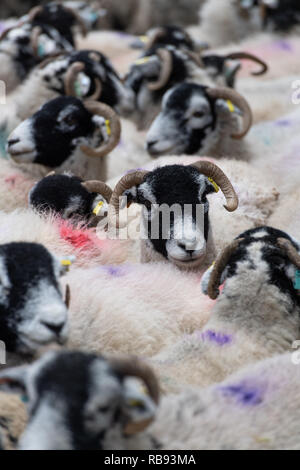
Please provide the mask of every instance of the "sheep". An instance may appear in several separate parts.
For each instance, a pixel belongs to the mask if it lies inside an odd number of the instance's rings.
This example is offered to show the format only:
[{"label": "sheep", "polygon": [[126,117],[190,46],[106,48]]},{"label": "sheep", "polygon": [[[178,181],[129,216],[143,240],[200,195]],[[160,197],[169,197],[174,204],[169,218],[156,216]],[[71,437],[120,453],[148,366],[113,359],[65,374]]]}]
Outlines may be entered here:
[{"label": "sheep", "polygon": [[222,1],[218,0],[209,0],[200,11],[200,26],[191,28],[190,32],[196,35],[201,39],[207,41],[212,47],[223,45],[227,43],[240,41],[244,38],[266,29],[272,31],[278,35],[299,30],[299,3],[295,0],[279,0],[276,5],[271,6],[269,0],[261,0],[255,5],[245,5],[239,0]]},{"label": "sheep", "polygon": [[51,174],[38,182],[31,190],[29,194],[29,206],[33,209],[43,214],[51,212],[58,214],[64,219],[70,219],[91,224],[97,224],[100,217],[107,215],[108,206],[112,193],[111,188],[101,181],[97,181],[83,182],[80,178],[66,174],[60,175]]},{"label": "sheep", "polygon": [[[261,190],[260,179],[264,185],[265,178],[246,164],[223,160],[221,164],[223,171],[214,163],[205,160],[199,161],[195,160],[188,168],[176,163],[174,157],[171,164],[161,167],[157,166],[153,171],[138,170],[125,175],[116,186],[110,201],[108,234],[115,235],[117,226],[124,228],[124,215],[120,209],[119,197],[126,196],[128,205],[134,202],[143,206],[142,211],[140,232],[137,217],[127,213],[125,233],[141,239],[141,258],[142,262],[157,261],[170,262],[181,269],[203,269],[213,261],[215,254],[215,234],[217,239],[217,248],[224,247],[224,227],[227,227],[228,242],[240,232],[239,228],[245,230],[252,222],[252,226],[263,223],[271,215],[279,195],[275,188],[265,186],[265,192]],[[218,192],[218,185],[229,200],[225,207],[229,213],[237,209],[240,196],[243,205],[235,217],[217,209],[220,199],[213,205],[212,216],[215,210],[217,215],[211,225],[209,221],[207,194]],[[226,175],[227,171],[231,172],[239,194],[239,198]],[[172,215],[166,213],[161,222],[157,219],[166,208]],[[182,214],[183,204],[187,205]],[[172,217],[170,220],[165,216]]]},{"label": "sheep", "polygon": [[144,129],[148,127],[159,112],[162,99],[167,90],[180,83],[187,82],[199,83],[204,86],[234,86],[236,74],[241,66],[236,60],[240,58],[247,58],[261,64],[261,69],[253,73],[257,75],[264,74],[267,70],[267,65],[254,55],[238,52],[224,56],[214,54],[200,55],[192,51],[181,49],[175,49],[174,46],[168,45],[162,48],[154,44],[143,56],[132,65],[125,79],[125,84],[135,92],[136,108],[129,117],[137,124],[139,129]]},{"label": "sheep", "polygon": [[66,54],[62,54],[54,58],[44,61],[38,68],[34,69],[25,81],[10,97],[7,103],[3,108],[4,112],[0,123],[9,133],[21,122],[34,114],[46,102],[62,95],[74,96],[83,100],[98,100],[110,106],[120,114],[131,113],[134,106],[133,91],[126,88],[106,57],[97,51],[81,50]]},{"label": "sheep", "polygon": [[9,94],[19,86],[34,67],[53,54],[60,52],[72,50],[72,46],[61,37],[58,32],[47,26],[33,26],[30,22],[6,29],[0,38],[0,49],[1,71],[0,78],[6,85],[6,92]]},{"label": "sheep", "polygon": [[[153,372],[146,363],[133,359],[117,360],[75,352],[49,353],[35,364],[24,367],[7,369],[0,376],[0,388],[9,392],[27,394],[29,402],[29,415],[28,424],[19,441],[18,449],[43,450],[71,450],[90,449],[113,450],[248,450],[286,450],[299,449],[298,429],[299,425],[299,370],[290,354],[279,355],[247,367],[231,376],[225,381],[203,389],[187,387],[178,395],[160,396],[159,384]],[[52,407],[53,398],[58,406]],[[43,424],[47,414],[47,427]],[[108,464],[113,460],[111,455]],[[56,388],[50,386],[54,382]]]},{"label": "sheep", "polygon": [[19,439],[25,430],[26,424],[28,419],[24,403],[18,397],[8,394],[1,392],[0,395],[0,450],[16,450],[16,446]]},{"label": "sheep", "polygon": [[[202,277],[202,290],[213,299],[219,298],[213,308],[211,316],[204,328],[182,338],[175,344],[162,351],[152,359],[153,367],[161,376],[166,390],[178,391],[184,384],[204,386],[220,381],[246,364],[288,351],[298,338],[299,330],[299,297],[294,282],[297,270],[300,266],[300,244],[284,232],[270,227],[260,227],[243,233],[229,245],[218,257],[215,263]],[[219,286],[225,282],[224,288],[219,297]]]},{"label": "sheep", "polygon": [[[272,122],[255,124],[248,138],[243,139],[251,128],[253,116],[247,101],[234,90],[202,87],[191,83],[184,83],[174,88],[165,94],[162,105],[162,110],[153,123],[148,132],[146,141],[147,149],[152,157],[167,154],[188,154],[209,155],[215,157],[229,156],[233,158],[241,159],[255,163],[260,160],[266,165],[268,156],[274,160],[274,155],[279,153],[279,148],[283,146],[283,138],[292,138],[299,127],[298,111],[296,111]],[[237,132],[239,114],[243,113],[243,124],[241,132]],[[280,124],[286,122],[285,126]]]},{"label": "sheep", "polygon": [[[1,390],[18,391],[23,388],[28,397],[29,405],[29,418],[27,427],[19,442],[19,450],[45,450],[96,450],[105,449],[113,431],[118,435],[126,435],[129,439],[149,426],[154,419],[159,401],[159,387],[156,379],[150,368],[136,360],[109,358],[72,351],[58,353],[53,352],[45,355],[31,366],[10,369],[0,375]],[[48,416],[46,428],[44,425],[45,415]],[[55,399],[55,407],[51,404]],[[89,392],[86,391],[89,383]]]},{"label": "sheep", "polygon": [[121,125],[117,114],[108,106],[102,103],[90,101],[82,102],[78,98],[68,97],[59,97],[46,103],[31,117],[21,123],[10,135],[7,142],[7,151],[12,160],[28,173],[37,176],[45,176],[51,168],[59,173],[69,171],[86,179],[106,180],[107,176],[107,163],[106,156],[119,142],[121,131]]},{"label": "sheep", "polygon": [[69,0],[64,2],[64,6],[72,10],[77,12],[84,22],[87,30],[90,31],[97,28],[100,22],[102,17],[105,17],[107,11],[101,6],[101,2],[96,2],[95,0],[92,4],[88,3],[90,2]]},{"label": "sheep", "polygon": [[68,298],[69,294],[66,288],[66,301],[63,300],[59,284],[59,279],[66,271],[71,263],[71,258],[64,258],[60,259],[54,256],[43,246],[36,243],[13,242],[0,245],[1,267],[0,271],[1,281],[1,329],[1,339],[4,343],[7,353],[7,364],[18,364],[27,359],[33,358],[39,348],[50,343],[55,342],[62,344],[66,342],[68,333],[67,310],[69,302]]}]

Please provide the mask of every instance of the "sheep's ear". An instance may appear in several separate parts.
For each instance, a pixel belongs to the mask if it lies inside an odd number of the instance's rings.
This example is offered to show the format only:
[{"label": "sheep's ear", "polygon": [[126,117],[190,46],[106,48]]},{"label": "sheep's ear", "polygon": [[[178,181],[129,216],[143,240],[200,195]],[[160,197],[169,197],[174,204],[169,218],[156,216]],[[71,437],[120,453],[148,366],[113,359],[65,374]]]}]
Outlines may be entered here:
[{"label": "sheep's ear", "polygon": [[143,382],[135,378],[128,377],[124,381],[124,388],[122,400],[122,411],[124,423],[125,423],[123,431],[125,435],[132,435],[142,431],[154,420],[157,410],[157,406],[149,395],[146,388],[143,384]]},{"label": "sheep's ear", "polygon": [[26,393],[26,381],[28,370],[30,366],[19,366],[21,367],[10,368],[6,369],[0,373],[0,391],[11,393],[22,394]]}]

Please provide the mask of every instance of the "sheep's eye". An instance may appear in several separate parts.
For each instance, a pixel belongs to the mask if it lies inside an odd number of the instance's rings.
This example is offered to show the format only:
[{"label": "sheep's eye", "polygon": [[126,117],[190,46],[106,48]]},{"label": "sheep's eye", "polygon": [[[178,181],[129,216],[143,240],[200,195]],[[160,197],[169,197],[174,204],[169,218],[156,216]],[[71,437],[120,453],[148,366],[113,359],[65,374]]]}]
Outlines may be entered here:
[{"label": "sheep's eye", "polygon": [[204,117],[204,112],[202,111],[196,111],[195,113],[194,111],[193,117],[198,118],[200,118]]},{"label": "sheep's eye", "polygon": [[107,406],[102,406],[104,407],[100,407],[98,408],[98,412],[103,413],[107,413],[109,411],[109,407]]},{"label": "sheep's eye", "polygon": [[75,118],[73,116],[70,115],[68,116],[64,119],[64,121],[68,126],[73,126],[77,124],[77,122]]}]

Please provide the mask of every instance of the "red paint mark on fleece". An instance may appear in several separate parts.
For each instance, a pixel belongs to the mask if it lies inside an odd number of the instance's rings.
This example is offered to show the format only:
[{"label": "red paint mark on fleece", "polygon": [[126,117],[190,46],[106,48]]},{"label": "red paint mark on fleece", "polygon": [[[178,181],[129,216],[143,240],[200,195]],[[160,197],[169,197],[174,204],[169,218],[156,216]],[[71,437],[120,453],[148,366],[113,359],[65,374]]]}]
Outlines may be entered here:
[{"label": "red paint mark on fleece", "polygon": [[18,181],[20,184],[20,181],[25,180],[20,174],[14,174],[9,176],[4,179],[4,182],[12,187],[14,187]]},{"label": "red paint mark on fleece", "polygon": [[98,239],[92,231],[88,229],[76,229],[69,223],[63,220],[61,220],[59,224],[60,236],[69,243],[76,249],[88,251],[96,249],[103,245],[103,241]]}]

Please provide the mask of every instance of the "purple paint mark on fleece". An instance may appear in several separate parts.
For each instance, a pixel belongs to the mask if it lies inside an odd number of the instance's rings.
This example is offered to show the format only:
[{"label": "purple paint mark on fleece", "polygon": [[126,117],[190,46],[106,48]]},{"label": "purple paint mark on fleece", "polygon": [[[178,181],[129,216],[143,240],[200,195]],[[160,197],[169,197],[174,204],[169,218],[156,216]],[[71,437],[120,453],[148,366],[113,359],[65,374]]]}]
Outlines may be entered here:
[{"label": "purple paint mark on fleece", "polygon": [[281,127],[287,127],[291,125],[291,124],[290,120],[286,119],[283,119],[275,121],[275,125]]},{"label": "purple paint mark on fleece", "polygon": [[289,42],[284,40],[278,40],[280,41],[275,41],[274,44],[275,47],[285,51],[292,52],[293,50],[293,48]]},{"label": "purple paint mark on fleece", "polygon": [[245,383],[241,383],[241,384],[223,387],[219,388],[225,397],[226,396],[236,398],[238,403],[243,405],[250,406],[256,406],[263,402],[263,394],[261,389],[256,387],[253,385],[249,385]]},{"label": "purple paint mark on fleece", "polygon": [[110,275],[114,277],[121,277],[125,275],[126,274],[126,270],[124,266],[120,266],[106,265],[108,266],[103,266],[103,268],[102,269],[108,273]]},{"label": "purple paint mark on fleece", "polygon": [[145,171],[145,169],[141,168],[135,168],[137,169],[132,169],[127,171],[125,174],[125,175],[133,173],[136,171]]},{"label": "purple paint mark on fleece", "polygon": [[202,333],[201,337],[203,341],[207,340],[215,343],[221,346],[223,346],[232,342],[232,336],[230,335],[225,334],[216,332],[212,330],[208,330],[203,333]]}]

